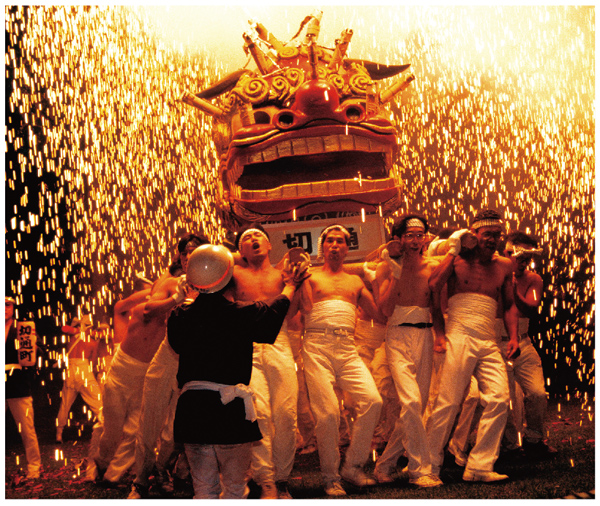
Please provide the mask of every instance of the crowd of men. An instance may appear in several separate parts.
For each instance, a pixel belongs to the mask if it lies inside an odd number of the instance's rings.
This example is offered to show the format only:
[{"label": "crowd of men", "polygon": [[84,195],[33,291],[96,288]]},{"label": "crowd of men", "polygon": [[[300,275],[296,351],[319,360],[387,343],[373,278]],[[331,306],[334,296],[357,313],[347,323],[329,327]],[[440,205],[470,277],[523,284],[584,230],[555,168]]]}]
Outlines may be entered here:
[{"label": "crowd of men", "polygon": [[[509,479],[493,469],[501,451],[515,458],[523,454],[547,457],[554,451],[544,443],[546,398],[541,361],[528,334],[529,319],[536,316],[542,293],[542,279],[528,267],[539,251],[536,239],[522,232],[506,233],[501,215],[491,209],[476,214],[467,229],[430,234],[426,218],[412,213],[395,221],[389,239],[365,264],[345,264],[350,242],[350,232],[340,224],[324,228],[319,239],[316,267],[304,251],[272,266],[270,238],[260,225],[248,225],[237,234],[234,254],[222,246],[209,245],[205,236],[189,234],[179,241],[174,262],[154,284],[142,278],[131,296],[116,303],[110,346],[101,347],[87,337],[92,324],[87,316],[62,329],[67,337],[66,372],[55,438],[61,443],[69,409],[79,392],[96,418],[85,471],[88,480],[116,483],[130,471],[135,476],[128,498],[148,498],[151,475],[162,494],[172,492],[176,477],[191,476],[195,498],[247,498],[249,478],[261,488],[261,498],[291,498],[289,480],[297,453],[317,449],[325,494],[334,497],[346,496],[345,484],[363,488],[407,479],[415,487],[443,486],[440,476],[446,450],[453,454],[465,481],[494,482]],[[19,363],[14,299],[6,297],[6,403],[21,428],[30,479],[39,477],[41,463],[35,434],[28,365]],[[374,448],[378,454],[373,472],[368,474],[366,465]],[[524,432],[515,408],[524,402]],[[409,464],[399,471],[398,462],[404,454]]]}]

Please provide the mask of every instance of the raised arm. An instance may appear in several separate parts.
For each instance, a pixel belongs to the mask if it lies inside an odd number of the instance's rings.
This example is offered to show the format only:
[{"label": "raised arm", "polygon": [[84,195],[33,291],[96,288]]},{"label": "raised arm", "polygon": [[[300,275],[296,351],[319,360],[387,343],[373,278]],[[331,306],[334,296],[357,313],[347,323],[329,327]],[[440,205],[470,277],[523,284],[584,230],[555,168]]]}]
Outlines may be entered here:
[{"label": "raised arm", "polygon": [[360,279],[362,286],[359,292],[358,299],[358,306],[365,312],[368,317],[381,324],[385,324],[387,320],[385,316],[380,312],[376,304],[373,296]]},{"label": "raised arm", "polygon": [[507,347],[507,358],[511,358],[519,347],[517,332],[518,320],[518,311],[514,299],[513,276],[512,270],[510,267],[504,279],[502,287],[503,321],[508,334],[509,340]]},{"label": "raised arm", "polygon": [[538,274],[532,273],[530,275],[531,281],[527,287],[524,294],[520,293],[517,283],[514,283],[514,295],[515,303],[519,311],[526,317],[532,317],[536,315],[538,307],[540,303],[543,289],[543,282],[541,277]]},{"label": "raised arm", "polygon": [[376,283],[378,287],[378,295],[377,299],[379,308],[382,314],[389,318],[393,314],[395,306],[394,294],[397,290],[397,285],[398,281],[395,277],[391,276],[390,268],[385,262],[381,262],[377,267],[376,276]]},{"label": "raised arm", "polygon": [[170,277],[160,282],[160,285],[156,287],[150,298],[144,307],[144,320],[148,321],[154,318],[166,317],[180,302],[174,295],[176,294],[179,278]]},{"label": "raised arm", "polygon": [[455,255],[448,253],[441,260],[438,266],[434,268],[428,282],[431,293],[431,306],[433,330],[435,338],[434,341],[434,351],[438,353],[444,353],[446,349],[445,324],[442,305],[442,292],[454,270],[454,265]]},{"label": "raised arm", "polygon": [[140,291],[134,293],[125,299],[116,302],[114,309],[115,314],[123,315],[128,312],[132,310],[135,306],[145,301],[150,295],[151,289],[148,289]]}]

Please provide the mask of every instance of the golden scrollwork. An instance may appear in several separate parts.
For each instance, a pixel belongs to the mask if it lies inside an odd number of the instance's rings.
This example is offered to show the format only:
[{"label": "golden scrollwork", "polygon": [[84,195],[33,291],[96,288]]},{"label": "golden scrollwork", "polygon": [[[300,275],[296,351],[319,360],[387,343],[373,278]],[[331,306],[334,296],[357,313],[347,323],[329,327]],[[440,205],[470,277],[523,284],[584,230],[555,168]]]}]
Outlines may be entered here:
[{"label": "golden scrollwork", "polygon": [[297,47],[289,46],[291,47],[285,47],[278,51],[278,56],[283,59],[289,59],[297,57],[299,55],[299,51]]},{"label": "golden scrollwork", "polygon": [[270,96],[272,99],[276,99],[283,102],[289,98],[291,94],[292,89],[290,83],[286,77],[281,75],[273,77],[271,84]]},{"label": "golden scrollwork", "polygon": [[241,100],[247,101],[253,104],[259,103],[265,100],[268,95],[270,86],[266,80],[260,77],[251,77],[244,79],[240,79],[237,86],[233,91],[240,96]]},{"label": "golden scrollwork", "polygon": [[344,89],[346,84],[345,80],[340,74],[336,73],[330,73],[327,77],[327,81],[332,85],[333,85],[340,95],[344,95]]},{"label": "golden scrollwork", "polygon": [[349,85],[352,93],[359,95],[365,95],[367,90],[368,86],[373,83],[368,74],[364,73],[358,73],[353,75],[349,79]]},{"label": "golden scrollwork", "polygon": [[291,87],[296,88],[304,83],[305,77],[304,73],[301,69],[295,68],[287,68],[284,73],[285,77],[289,82]]}]

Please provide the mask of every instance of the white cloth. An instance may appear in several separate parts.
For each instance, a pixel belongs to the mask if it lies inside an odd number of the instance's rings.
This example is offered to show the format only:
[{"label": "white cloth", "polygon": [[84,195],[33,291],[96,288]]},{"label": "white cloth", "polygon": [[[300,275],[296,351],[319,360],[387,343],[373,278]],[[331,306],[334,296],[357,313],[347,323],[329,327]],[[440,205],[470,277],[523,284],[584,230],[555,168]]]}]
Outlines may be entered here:
[{"label": "white cloth", "polygon": [[388,364],[384,346],[385,335],[387,326],[373,321],[358,318],[356,322],[356,327],[354,337],[358,353],[372,375],[383,402],[380,419],[375,430],[374,440],[378,445],[387,441],[393,429],[394,422],[399,412],[398,400],[390,370]]},{"label": "white cloth", "polygon": [[287,332],[287,325],[285,321],[274,345],[254,343],[252,374],[249,386],[253,389],[258,422],[263,438],[253,446],[251,470],[254,481],[260,485],[270,481],[287,481],[293,467],[296,449],[298,394],[298,383],[293,354]]},{"label": "white cloth", "polygon": [[[148,478],[155,464],[162,472],[174,449],[173,430],[173,422],[177,401],[180,395],[176,377],[179,363],[179,356],[173,350],[165,337],[149,365],[144,381],[142,401],[135,453],[135,482],[144,486],[148,486]],[[154,451],[160,438],[158,457]]]},{"label": "white cloth", "polygon": [[[103,408],[104,414],[104,425],[95,430],[102,431],[97,450],[93,450],[92,457],[100,471],[105,472],[112,460],[124,434],[124,427],[131,422],[134,428],[133,433],[137,431],[143,391],[144,380],[149,364],[137,360],[123,352],[119,346],[112,360],[105,387],[104,404]],[[133,457],[135,450],[135,444],[130,444],[129,451]]]},{"label": "white cloth", "polygon": [[253,402],[253,391],[249,386],[241,384],[233,385],[229,385],[205,381],[189,381],[182,387],[180,395],[190,390],[205,390],[216,391],[220,393],[221,401],[223,404],[227,404],[238,397],[243,399],[245,408],[246,420],[252,421],[256,421],[256,414]]},{"label": "white cloth", "polygon": [[90,408],[100,423],[102,423],[102,405],[101,390],[93,373],[92,365],[89,360],[81,358],[69,358],[66,374],[61,393],[61,403],[57,417],[57,427],[61,433],[67,422],[68,414],[73,403],[79,394]]},{"label": "white cloth", "polygon": [[422,329],[408,326],[398,326],[402,323],[430,323],[431,317],[429,309],[415,306],[406,307],[396,306],[387,328],[386,339],[386,352],[401,408],[394,430],[384,451],[377,463],[377,467],[387,473],[396,466],[399,457],[405,448],[409,460],[408,467],[410,477],[414,479],[431,474],[430,452],[423,417],[429,394],[433,360],[433,334],[431,328]]},{"label": "white cloth", "polygon": [[349,302],[341,300],[325,300],[313,304],[311,311],[305,317],[305,330],[342,329],[346,330],[353,335],[356,322],[356,306]]},{"label": "white cloth", "polygon": [[[322,474],[325,482],[341,479],[339,473],[340,455],[338,446],[339,436],[340,412],[334,384],[349,393],[356,407],[357,416],[352,429],[351,442],[346,454],[345,466],[363,466],[369,456],[373,434],[379,418],[382,406],[382,401],[370,372],[358,355],[352,333],[339,328],[354,328],[354,322],[349,320],[350,307],[355,315],[355,309],[353,305],[343,301],[330,300],[326,306],[319,306],[318,311],[326,307],[331,316],[330,320],[315,317],[309,313],[306,318],[306,327],[303,351],[306,379],[311,407],[316,421],[315,430]],[[326,330],[315,328],[317,320]]]},{"label": "white cloth", "polygon": [[452,296],[449,300],[448,321],[446,328],[447,349],[440,379],[439,392],[434,405],[432,413],[427,422],[427,431],[431,452],[432,473],[438,475],[443,461],[443,452],[459,409],[473,374],[477,380],[484,409],[480,421],[475,445],[471,451],[467,464],[467,469],[475,471],[492,471],[500,449],[500,443],[506,422],[509,403],[509,393],[506,369],[494,333],[494,323],[496,311],[496,301],[484,295],[463,293]]},{"label": "white cloth", "polygon": [[5,409],[9,409],[14,419],[20,434],[24,446],[27,463],[27,477],[31,478],[35,478],[39,477],[41,466],[41,460],[40,451],[34,424],[33,398],[31,396],[27,397],[13,398],[5,399]]},{"label": "white cloth", "polygon": [[190,467],[194,489],[194,499],[246,499],[249,493],[247,485],[251,456],[251,443],[228,445],[211,445],[189,444],[185,443],[185,450]]}]

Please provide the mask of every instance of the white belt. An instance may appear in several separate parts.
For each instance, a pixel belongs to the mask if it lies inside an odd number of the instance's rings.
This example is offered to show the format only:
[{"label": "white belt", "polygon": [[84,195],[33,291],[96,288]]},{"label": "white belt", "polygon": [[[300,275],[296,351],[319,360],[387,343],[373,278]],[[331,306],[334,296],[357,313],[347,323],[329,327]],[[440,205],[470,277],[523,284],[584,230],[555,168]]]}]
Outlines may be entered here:
[{"label": "white belt", "polygon": [[239,397],[243,399],[245,407],[246,419],[253,422],[257,419],[256,413],[253,402],[253,397],[254,393],[251,387],[243,384],[231,385],[221,384],[208,381],[191,381],[184,384],[181,390],[180,395],[189,390],[208,390],[220,392],[221,397],[221,401],[224,405],[230,403],[234,398]]}]

